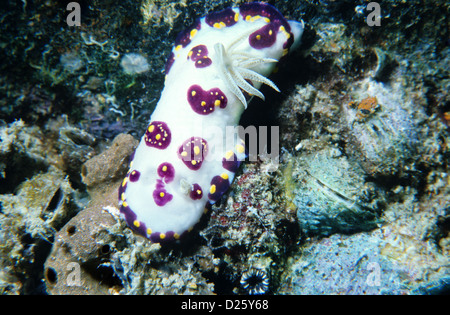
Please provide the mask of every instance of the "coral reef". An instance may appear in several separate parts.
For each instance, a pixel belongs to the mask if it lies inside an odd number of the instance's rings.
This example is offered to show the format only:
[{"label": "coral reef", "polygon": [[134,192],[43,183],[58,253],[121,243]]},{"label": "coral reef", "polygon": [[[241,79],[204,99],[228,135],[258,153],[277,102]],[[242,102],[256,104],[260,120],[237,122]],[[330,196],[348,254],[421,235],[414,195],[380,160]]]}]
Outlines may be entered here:
[{"label": "coral reef", "polygon": [[[147,124],[163,86],[165,62],[177,33],[211,10],[216,10],[245,1],[123,1],[111,7],[109,1],[82,1],[82,26],[69,28],[64,22],[67,12],[63,2],[51,0],[43,2],[8,2],[1,7],[2,39],[0,87],[0,294],[342,294],[442,294],[450,291],[450,179],[448,175],[449,147],[449,52],[447,24],[448,0],[419,5],[417,1],[382,1],[381,27],[367,25],[367,1],[269,1],[290,19],[306,21],[300,51],[287,57],[272,78],[283,93],[262,89],[267,102],[253,99],[240,122],[244,126],[280,126],[280,155],[277,165],[260,155],[256,162],[243,162],[228,193],[214,206],[188,237],[172,244],[154,244],[132,233],[117,213],[117,190],[140,132]],[[138,75],[128,75],[120,63],[130,53],[145,56],[149,71]]]},{"label": "coral reef", "polygon": [[359,166],[351,163],[337,147],[317,150],[309,154],[302,153],[301,158],[296,160],[295,171],[292,175],[299,184],[293,201],[297,209],[297,217],[302,231],[307,235],[329,235],[333,233],[349,233],[376,228],[379,221],[378,217],[381,212],[383,197],[374,186],[364,180],[364,173]]},{"label": "coral reef", "polygon": [[[7,126],[2,127],[0,131],[2,149],[0,156],[3,166],[0,201],[1,205],[0,218],[1,259],[0,266],[2,270],[0,284],[0,291],[7,294],[28,293],[38,293],[44,291],[41,284],[42,272],[42,264],[51,247],[51,243],[55,232],[59,230],[70,218],[76,214],[83,205],[82,195],[73,188],[76,178],[71,179],[68,175],[69,169],[64,167],[66,159],[74,150],[74,144],[66,134],[61,133],[49,126],[45,135],[37,126],[29,127],[22,121],[17,121]],[[54,122],[61,132],[67,126],[65,122]],[[72,135],[84,135],[83,131],[73,128]],[[77,155],[78,159],[82,159],[80,155],[87,152],[79,149]],[[74,168],[78,164],[72,163],[70,167]]]},{"label": "coral reef", "polygon": [[44,273],[48,292],[52,294],[113,294],[121,290],[121,283],[120,279],[116,277],[112,268],[109,263],[109,257],[111,254],[111,247],[110,243],[112,239],[106,231],[106,227],[111,226],[115,224],[115,220],[109,213],[100,211],[95,206],[82,211],[68,222],[55,236],[54,244],[51,252],[44,266],[45,270]]}]

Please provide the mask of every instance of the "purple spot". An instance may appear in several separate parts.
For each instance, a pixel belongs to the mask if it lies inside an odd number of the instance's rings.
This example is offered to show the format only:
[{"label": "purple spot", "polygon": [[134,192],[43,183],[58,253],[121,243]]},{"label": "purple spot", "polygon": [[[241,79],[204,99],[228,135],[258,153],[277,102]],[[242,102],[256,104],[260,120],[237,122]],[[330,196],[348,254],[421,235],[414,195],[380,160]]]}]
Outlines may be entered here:
[{"label": "purple spot", "polygon": [[188,101],[193,110],[198,114],[203,115],[207,115],[211,113],[215,110],[215,107],[225,108],[227,105],[227,99],[224,93],[218,88],[213,88],[207,91],[203,90],[199,85],[192,85],[188,90],[187,95]]},{"label": "purple spot", "polygon": [[191,190],[190,194],[190,198],[194,200],[198,200],[202,198],[203,194],[203,192],[199,184],[195,183],[197,184],[194,184]]},{"label": "purple spot", "polygon": [[224,23],[226,27],[228,27],[232,26],[238,22],[235,21],[235,17],[236,13],[230,8],[228,8],[221,11],[209,13],[205,18],[205,21],[209,26],[214,27],[215,24],[218,24],[222,22]]},{"label": "purple spot", "polygon": [[233,156],[228,159],[227,159],[224,157],[222,161],[222,167],[231,172],[236,173],[239,168],[241,161],[239,161],[236,155],[236,154],[233,153]]},{"label": "purple spot", "polygon": [[158,206],[164,206],[173,199],[173,195],[172,195],[162,188],[156,188],[153,192],[153,198],[155,202]]},{"label": "purple spot", "polygon": [[201,28],[201,24],[200,19],[197,19],[192,26],[186,29],[179,33],[175,41],[175,46],[181,45],[184,49],[187,45],[189,45],[191,41],[191,31],[195,29],[200,30]]},{"label": "purple spot", "polygon": [[271,22],[275,22],[280,25],[284,26],[285,30],[290,34],[290,38],[287,41],[283,46],[283,49],[287,49],[290,48],[294,41],[294,35],[292,34],[290,25],[284,17],[276,8],[269,4],[253,2],[254,3],[248,3],[240,5],[240,12],[244,19],[248,16],[253,17],[259,15],[263,17],[270,18]]},{"label": "purple spot", "polygon": [[153,121],[148,127],[145,133],[144,138],[145,142],[147,146],[152,147],[159,149],[166,149],[169,145],[171,141],[171,133],[166,123],[158,121]]},{"label": "purple spot", "polygon": [[158,167],[157,172],[160,177],[163,178],[165,183],[169,183],[172,181],[173,181],[175,174],[175,170],[172,164],[166,162],[164,163],[163,163]]},{"label": "purple spot", "polygon": [[170,54],[165,66],[165,73],[167,76],[171,68],[175,61],[175,56],[173,52],[170,53],[172,54]]},{"label": "purple spot", "polygon": [[130,173],[129,178],[131,182],[135,182],[139,180],[140,176],[140,172],[136,170],[134,170]]},{"label": "purple spot", "polygon": [[[215,176],[211,181],[211,190],[207,197],[213,202],[217,202],[228,189],[230,186],[229,180],[225,179],[220,176]],[[212,189],[213,184],[214,185],[214,189]],[[213,191],[213,193],[210,192]]]},{"label": "purple spot", "polygon": [[185,141],[178,149],[178,156],[188,168],[192,170],[199,170],[208,152],[208,146],[207,141],[202,138],[198,137],[191,137]]},{"label": "purple spot", "polygon": [[212,64],[212,60],[208,57],[208,50],[206,46],[204,45],[199,45],[193,48],[192,48],[188,55],[188,59],[194,61],[196,69],[197,68],[204,68],[211,65]]},{"label": "purple spot", "polygon": [[276,41],[277,34],[279,29],[281,25],[277,20],[264,26],[250,35],[249,40],[250,46],[256,49],[261,49],[271,47]]}]

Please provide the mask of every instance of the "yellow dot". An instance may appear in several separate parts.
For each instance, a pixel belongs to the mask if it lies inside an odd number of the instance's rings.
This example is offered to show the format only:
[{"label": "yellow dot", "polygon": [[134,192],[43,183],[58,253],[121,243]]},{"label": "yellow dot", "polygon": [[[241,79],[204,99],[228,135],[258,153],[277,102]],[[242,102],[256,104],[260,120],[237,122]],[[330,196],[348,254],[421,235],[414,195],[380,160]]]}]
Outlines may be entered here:
[{"label": "yellow dot", "polygon": [[213,185],[211,185],[210,190],[210,194],[214,194],[216,191],[216,187],[213,183]]},{"label": "yellow dot", "polygon": [[121,200],[124,201],[125,201],[126,197],[125,198],[125,193],[122,193],[121,196]]},{"label": "yellow dot", "polygon": [[270,23],[271,21],[269,18],[265,17],[263,18],[266,23]]},{"label": "yellow dot", "polygon": [[234,17],[235,22],[238,22],[239,18],[239,13],[236,13]]},{"label": "yellow dot", "polygon": [[177,233],[174,233],[174,237],[175,239],[179,239],[180,237],[181,236]]},{"label": "yellow dot", "polygon": [[231,151],[226,152],[226,156],[225,154],[226,161],[227,160],[231,159],[234,155],[234,152],[230,150]]},{"label": "yellow dot", "polygon": [[148,131],[151,133],[154,131],[155,127],[154,125],[150,125],[148,128]]},{"label": "yellow dot", "polygon": [[183,151],[181,154],[182,157],[185,157],[189,154],[185,151]]},{"label": "yellow dot", "polygon": [[125,177],[122,183],[122,187],[126,187],[125,186],[127,182],[128,177]]},{"label": "yellow dot", "polygon": [[148,228],[147,230],[147,234],[150,235],[152,234],[152,232],[151,228]]},{"label": "yellow dot", "polygon": [[191,39],[197,34],[198,30],[197,29],[193,29],[190,33],[190,39]]},{"label": "yellow dot", "polygon": [[162,171],[165,172],[167,171],[167,167],[165,164],[162,168]]},{"label": "yellow dot", "polygon": [[165,196],[164,192],[162,192],[159,194],[161,198]]},{"label": "yellow dot", "polygon": [[256,38],[258,40],[262,39],[261,38],[261,35],[257,35]]},{"label": "yellow dot", "polygon": [[224,22],[220,22],[220,26],[221,28],[226,27],[226,24]]},{"label": "yellow dot", "polygon": [[192,55],[193,53],[192,49],[188,54],[189,59]]},{"label": "yellow dot", "polygon": [[196,95],[196,91],[192,91],[191,94],[193,97]]},{"label": "yellow dot", "polygon": [[182,49],[182,45],[179,45],[175,47],[175,51],[178,51]]},{"label": "yellow dot", "polygon": [[193,161],[192,159],[191,164],[195,166],[197,163],[194,159]]},{"label": "yellow dot", "polygon": [[138,228],[140,227],[140,222],[136,220],[133,222],[133,225]]},{"label": "yellow dot", "polygon": [[204,102],[203,100],[201,103],[201,106],[205,106],[206,104],[205,100]]},{"label": "yellow dot", "polygon": [[200,153],[200,149],[197,145],[196,147],[195,145],[194,150],[195,155],[199,155]]},{"label": "yellow dot", "polygon": [[245,147],[241,145],[237,145],[236,148],[236,150],[240,153],[244,153],[245,151]]},{"label": "yellow dot", "polygon": [[122,206],[124,207],[128,207],[128,205],[126,201],[123,201]]},{"label": "yellow dot", "polygon": [[224,179],[227,180],[229,178],[228,174],[224,173],[220,176]]},{"label": "yellow dot", "polygon": [[155,138],[157,139],[155,140],[160,140],[161,139],[161,135],[159,134],[157,134]]},{"label": "yellow dot", "polygon": [[245,19],[247,22],[251,20],[251,16],[249,15],[248,14],[245,18]]},{"label": "yellow dot", "polygon": [[271,30],[269,30],[269,35],[272,35],[273,33],[273,31]]},{"label": "yellow dot", "polygon": [[160,234],[160,239],[165,239],[166,235],[163,233]]}]

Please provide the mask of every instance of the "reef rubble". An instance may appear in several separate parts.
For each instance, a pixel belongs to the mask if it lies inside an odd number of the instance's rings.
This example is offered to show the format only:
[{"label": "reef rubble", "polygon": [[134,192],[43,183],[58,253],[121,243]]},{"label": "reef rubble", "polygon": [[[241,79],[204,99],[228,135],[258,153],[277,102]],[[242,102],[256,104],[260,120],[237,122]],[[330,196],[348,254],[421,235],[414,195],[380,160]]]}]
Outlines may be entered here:
[{"label": "reef rubble", "polygon": [[[450,288],[450,179],[448,171],[450,157],[449,42],[445,25],[450,5],[444,0],[420,6],[414,1],[383,1],[380,27],[367,25],[367,1],[270,1],[291,20],[303,20],[306,26],[299,51],[287,57],[272,78],[283,93],[265,90],[266,101],[252,100],[241,121],[242,126],[280,126],[280,155],[276,162],[261,154],[256,161],[243,163],[230,189],[186,238],[172,244],[155,244],[133,233],[119,216],[117,192],[128,165],[128,160],[145,128],[164,84],[163,65],[178,32],[208,11],[238,4],[244,1],[141,1],[124,1],[113,7],[96,0],[90,4],[81,28],[67,28],[54,21],[65,21],[66,10],[55,0],[38,3],[8,3],[2,10],[2,41],[10,43],[1,50],[0,105],[0,294],[448,294]],[[124,56],[137,58],[137,65]]]}]

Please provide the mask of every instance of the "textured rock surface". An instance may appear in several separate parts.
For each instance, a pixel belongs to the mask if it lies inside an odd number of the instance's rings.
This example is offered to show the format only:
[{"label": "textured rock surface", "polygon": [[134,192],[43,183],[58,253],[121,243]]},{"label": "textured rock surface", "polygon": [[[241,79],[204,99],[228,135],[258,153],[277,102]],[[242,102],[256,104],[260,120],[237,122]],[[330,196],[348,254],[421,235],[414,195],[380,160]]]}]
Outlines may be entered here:
[{"label": "textured rock surface", "polygon": [[[252,285],[263,288],[265,293],[396,294],[449,293],[450,206],[448,169],[450,112],[449,101],[449,74],[448,15],[448,1],[441,0],[428,4],[416,1],[381,1],[381,27],[367,26],[367,1],[270,1],[284,14],[294,20],[304,19],[306,25],[301,52],[291,55],[272,78],[283,92],[265,91],[266,101],[253,100],[241,121],[242,126],[280,126],[280,158],[277,165],[261,156],[257,162],[243,164],[229,193],[216,205],[187,239],[164,247],[135,236],[117,216],[117,186],[127,165],[126,159],[137,140],[124,135],[113,145],[108,141],[124,131],[140,138],[163,87],[164,63],[178,32],[206,13],[243,1],[124,1],[114,6],[95,0],[84,8],[82,28],[60,26],[67,13],[63,3],[53,0],[42,2],[9,2],[2,7],[2,42],[8,43],[0,52],[2,59],[0,81],[0,221],[0,292],[6,294],[54,293],[155,294],[246,294],[250,288],[244,279],[256,270],[265,276]],[[123,55],[136,52],[148,62],[148,72],[130,75],[120,65]],[[76,243],[67,235],[68,219],[80,225]],[[66,286],[68,280],[77,282],[76,270],[91,290]]]},{"label": "textured rock surface", "polygon": [[115,219],[108,213],[96,207],[93,207],[82,211],[72,219],[55,235],[55,239],[52,250],[44,266],[45,269],[44,274],[48,292],[52,294],[113,294],[121,290],[121,280],[116,277],[112,268],[108,263],[111,252],[111,245],[112,237],[107,233],[107,228],[115,224]]}]

